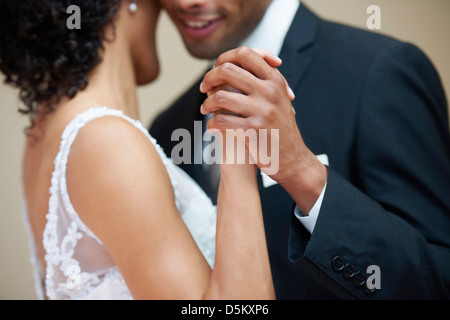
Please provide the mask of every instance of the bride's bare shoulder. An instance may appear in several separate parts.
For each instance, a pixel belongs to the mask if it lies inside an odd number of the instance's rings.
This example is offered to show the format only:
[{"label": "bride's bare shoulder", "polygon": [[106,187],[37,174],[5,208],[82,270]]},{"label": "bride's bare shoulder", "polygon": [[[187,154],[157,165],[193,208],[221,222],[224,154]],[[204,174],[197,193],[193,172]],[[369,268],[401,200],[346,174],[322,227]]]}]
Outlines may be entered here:
[{"label": "bride's bare shoulder", "polygon": [[161,200],[168,205],[174,202],[172,189],[166,169],[154,146],[145,134],[131,123],[122,118],[114,116],[104,116],[90,122],[81,128],[72,146],[68,160],[66,174],[68,191],[76,211],[89,227],[100,233],[104,231],[102,224],[111,215],[117,217],[130,210],[136,212],[140,210],[134,206],[140,206],[144,203],[150,207]]},{"label": "bride's bare shoulder", "polygon": [[148,169],[166,170],[154,146],[150,140],[142,131],[129,121],[121,117],[110,115],[106,115],[89,122],[80,129],[70,151],[70,155],[68,161],[68,174],[81,170],[89,170],[89,168],[95,168],[96,176],[105,171],[111,176],[111,169],[114,169],[114,174],[118,174],[122,171],[129,175],[137,171]]},{"label": "bride's bare shoulder", "polygon": [[150,151],[155,149],[146,135],[137,127],[129,121],[116,115],[110,115],[106,114],[87,123],[80,129],[73,144],[71,152],[71,157],[76,157],[81,155],[86,156],[96,156],[94,160],[112,156],[112,155],[121,156],[125,150],[138,152],[141,149]]}]

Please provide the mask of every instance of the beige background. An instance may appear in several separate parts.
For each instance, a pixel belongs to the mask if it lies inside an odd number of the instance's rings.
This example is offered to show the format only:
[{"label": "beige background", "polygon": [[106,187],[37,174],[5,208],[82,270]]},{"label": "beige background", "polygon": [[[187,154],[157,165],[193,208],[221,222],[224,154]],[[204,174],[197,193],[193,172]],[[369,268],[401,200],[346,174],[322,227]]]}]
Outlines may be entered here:
[{"label": "beige background", "polygon": [[[0,299],[36,299],[29,257],[28,241],[22,222],[19,180],[19,169],[22,146],[24,140],[23,129],[27,124],[27,119],[16,112],[19,105],[16,92],[0,83],[0,148],[1,152],[0,173]],[[449,60],[450,44],[449,38],[450,26],[450,0],[302,0],[322,17],[356,26],[362,28],[366,28],[367,15],[366,10],[369,5],[376,4],[380,6],[382,15],[381,33],[392,35],[397,38],[415,43],[425,51],[436,66],[441,76],[447,95],[450,91],[450,64]],[[191,58],[186,52],[175,29],[170,23],[167,16],[163,13],[158,30],[160,60],[162,65],[162,73],[157,81],[139,90],[139,97],[141,105],[141,118],[145,125],[150,124],[154,116],[171,102],[197,78],[207,66],[206,62]]]}]

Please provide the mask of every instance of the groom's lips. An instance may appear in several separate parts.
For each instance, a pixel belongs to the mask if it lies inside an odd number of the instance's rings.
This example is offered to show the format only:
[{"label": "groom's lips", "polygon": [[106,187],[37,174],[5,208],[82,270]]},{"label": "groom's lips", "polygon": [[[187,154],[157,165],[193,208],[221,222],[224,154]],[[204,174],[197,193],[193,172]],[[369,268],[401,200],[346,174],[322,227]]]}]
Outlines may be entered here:
[{"label": "groom's lips", "polygon": [[191,37],[197,38],[201,38],[206,37],[211,34],[217,29],[219,25],[222,20],[222,16],[220,16],[208,19],[201,19],[197,18],[193,19],[186,18],[182,19],[180,17],[179,22],[180,26],[185,34]]}]

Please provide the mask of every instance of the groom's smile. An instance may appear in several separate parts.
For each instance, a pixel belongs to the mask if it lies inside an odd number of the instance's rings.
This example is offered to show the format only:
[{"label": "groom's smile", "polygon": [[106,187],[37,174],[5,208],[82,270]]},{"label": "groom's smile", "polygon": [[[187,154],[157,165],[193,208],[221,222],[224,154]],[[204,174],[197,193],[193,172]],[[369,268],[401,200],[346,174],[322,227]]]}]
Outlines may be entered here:
[{"label": "groom's smile", "polygon": [[266,9],[272,0],[159,0],[177,27],[189,52],[194,56],[201,59],[214,59],[224,52],[238,46],[251,32],[260,21],[264,15]]},{"label": "groom's smile", "polygon": [[218,27],[223,19],[222,15],[216,15],[211,15],[203,17],[191,16],[193,17],[187,16],[185,17],[181,16],[178,20],[182,30],[183,34],[192,38],[203,38],[207,37],[215,32]]}]

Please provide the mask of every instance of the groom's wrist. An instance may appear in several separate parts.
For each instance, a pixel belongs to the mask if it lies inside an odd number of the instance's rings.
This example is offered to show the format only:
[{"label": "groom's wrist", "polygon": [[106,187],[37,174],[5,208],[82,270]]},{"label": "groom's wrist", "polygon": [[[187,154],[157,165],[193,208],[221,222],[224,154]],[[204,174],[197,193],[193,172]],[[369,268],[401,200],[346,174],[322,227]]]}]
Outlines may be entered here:
[{"label": "groom's wrist", "polygon": [[304,215],[307,216],[316,203],[322,192],[327,182],[328,175],[327,168],[314,156],[309,158],[307,161],[303,161],[293,166],[288,177],[282,181],[278,181],[291,196]]}]

